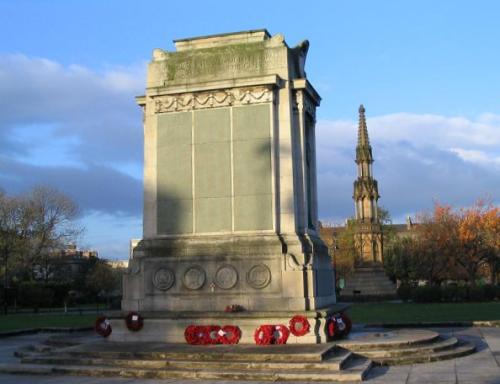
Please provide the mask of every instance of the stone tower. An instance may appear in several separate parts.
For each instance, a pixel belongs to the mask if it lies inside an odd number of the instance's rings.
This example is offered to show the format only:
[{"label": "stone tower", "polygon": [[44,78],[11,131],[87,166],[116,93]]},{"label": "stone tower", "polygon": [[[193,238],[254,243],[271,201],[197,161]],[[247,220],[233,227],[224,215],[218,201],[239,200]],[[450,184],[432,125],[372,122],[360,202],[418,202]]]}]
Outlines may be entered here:
[{"label": "stone tower", "polygon": [[356,148],[356,160],[358,176],[354,183],[354,189],[353,198],[355,203],[354,236],[354,241],[356,252],[354,263],[354,272],[345,280],[345,287],[341,294],[344,300],[362,300],[376,298],[391,298],[396,296],[396,287],[386,275],[382,264],[383,258],[383,239],[382,230],[378,214],[378,206],[377,202],[379,198],[377,181],[373,177],[372,169],[373,159],[372,150],[369,140],[364,107],[362,104],[359,108],[358,140]]},{"label": "stone tower", "polygon": [[356,229],[355,242],[358,253],[356,265],[378,263],[382,263],[382,237],[381,228],[378,216],[378,209],[377,202],[379,197],[377,181],[373,178],[372,165],[373,161],[372,150],[369,139],[365,115],[365,108],[361,104],[359,111],[358,140],[356,150],[356,160],[358,176],[354,184],[354,192],[353,197],[355,204],[355,215]]}]

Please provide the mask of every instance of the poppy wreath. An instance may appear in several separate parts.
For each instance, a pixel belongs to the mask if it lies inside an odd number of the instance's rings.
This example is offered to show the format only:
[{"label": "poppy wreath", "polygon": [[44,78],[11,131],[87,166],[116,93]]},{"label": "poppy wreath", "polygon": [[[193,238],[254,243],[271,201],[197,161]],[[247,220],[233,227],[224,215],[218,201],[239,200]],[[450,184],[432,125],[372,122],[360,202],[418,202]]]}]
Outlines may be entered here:
[{"label": "poppy wreath", "polygon": [[205,343],[203,344],[218,344],[219,331],[220,332],[221,331],[221,327],[220,326],[212,325],[208,325],[210,326],[205,326]]},{"label": "poppy wreath", "polygon": [[308,333],[310,329],[310,324],[306,317],[299,315],[295,315],[289,322],[289,328],[291,333],[296,336],[302,336]]},{"label": "poppy wreath", "polygon": [[344,332],[344,335],[346,335],[350,333],[352,326],[352,322],[350,318],[349,318],[345,312],[342,312],[341,315],[341,317],[346,326],[346,328]]},{"label": "poppy wreath", "polygon": [[331,339],[335,338],[337,335],[336,323],[333,317],[332,317],[327,320],[327,324],[326,325],[328,338]]},{"label": "poppy wreath", "polygon": [[185,330],[184,332],[184,336],[187,343],[193,345],[200,344],[200,339],[198,335],[199,333],[198,326],[193,325],[189,325]]},{"label": "poppy wreath", "polygon": [[260,327],[255,330],[254,337],[255,343],[258,345],[269,345],[273,342],[274,326],[272,325],[261,325]]},{"label": "poppy wreath", "polygon": [[290,333],[289,329],[284,325],[277,325],[275,326],[274,326],[272,343],[275,344],[286,344],[287,341]]},{"label": "poppy wreath", "polygon": [[339,338],[345,336],[349,332],[348,328],[348,324],[343,319],[341,314],[334,314],[327,322],[327,331],[328,337],[332,339],[335,338]]},{"label": "poppy wreath", "polygon": [[237,312],[241,312],[245,310],[246,309],[242,306],[237,304],[227,305],[224,311],[225,312],[232,313]]},{"label": "poppy wreath", "polygon": [[241,337],[241,330],[236,326],[230,325],[226,325],[221,328],[218,333],[218,342],[222,344],[237,344],[239,341]]},{"label": "poppy wreath", "polygon": [[137,312],[132,311],[130,312],[129,312],[125,319],[126,325],[129,330],[132,331],[136,332],[141,330],[142,329],[144,324],[144,320],[142,316]]},{"label": "poppy wreath", "polygon": [[96,333],[103,337],[107,337],[112,333],[112,329],[111,325],[109,321],[106,317],[102,316],[101,316],[96,319],[95,324],[95,329]]}]

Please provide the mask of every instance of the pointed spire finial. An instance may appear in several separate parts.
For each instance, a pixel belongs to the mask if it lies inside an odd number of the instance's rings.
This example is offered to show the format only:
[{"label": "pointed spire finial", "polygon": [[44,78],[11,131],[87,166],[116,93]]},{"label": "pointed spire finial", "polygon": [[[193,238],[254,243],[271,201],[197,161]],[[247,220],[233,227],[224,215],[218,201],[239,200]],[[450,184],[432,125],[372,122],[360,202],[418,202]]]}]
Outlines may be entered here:
[{"label": "pointed spire finial", "polygon": [[367,128],[365,114],[364,116],[365,109],[363,104],[361,104],[359,108],[359,116],[358,137],[358,146],[361,147],[368,146],[370,145],[369,141]]}]

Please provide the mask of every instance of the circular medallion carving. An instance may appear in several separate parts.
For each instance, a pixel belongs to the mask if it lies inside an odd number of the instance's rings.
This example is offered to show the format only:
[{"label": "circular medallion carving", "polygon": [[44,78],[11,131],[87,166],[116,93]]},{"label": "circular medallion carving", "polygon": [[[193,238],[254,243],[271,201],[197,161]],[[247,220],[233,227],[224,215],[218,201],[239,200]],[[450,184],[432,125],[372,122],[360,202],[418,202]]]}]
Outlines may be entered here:
[{"label": "circular medallion carving", "polygon": [[183,283],[185,287],[191,290],[195,290],[199,289],[204,285],[206,278],[205,271],[201,267],[197,266],[192,266],[185,271],[183,278]]},{"label": "circular medallion carving", "polygon": [[224,289],[229,289],[233,288],[236,284],[238,280],[238,275],[237,271],[233,266],[229,265],[225,265],[220,267],[217,271],[215,275],[215,283],[219,288]]},{"label": "circular medallion carving", "polygon": [[271,271],[265,264],[259,264],[254,266],[248,271],[247,276],[247,281],[250,286],[256,289],[261,289],[266,287],[270,283],[271,279]]},{"label": "circular medallion carving", "polygon": [[155,272],[152,280],[154,287],[160,290],[166,291],[172,287],[175,281],[175,276],[173,272],[169,269],[165,268],[160,268]]}]

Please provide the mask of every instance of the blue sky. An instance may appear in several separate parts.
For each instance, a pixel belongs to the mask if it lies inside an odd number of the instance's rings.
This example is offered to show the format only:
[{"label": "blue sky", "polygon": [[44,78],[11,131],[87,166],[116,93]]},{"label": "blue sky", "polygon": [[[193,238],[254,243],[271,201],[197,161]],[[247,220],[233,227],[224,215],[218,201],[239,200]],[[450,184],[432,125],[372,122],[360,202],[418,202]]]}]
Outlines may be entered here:
[{"label": "blue sky", "polygon": [[320,216],[324,221],[339,222],[352,214],[352,183],[355,176],[354,153],[357,108],[361,102],[365,104],[375,160],[374,170],[382,197],[380,201],[397,221],[431,207],[434,199],[462,206],[488,194],[498,204],[500,185],[500,31],[498,20],[500,1],[319,1],[308,3],[288,1],[219,2],[122,1],[0,0],[0,132],[0,187],[10,193],[20,193],[35,184],[49,184],[72,196],[81,206],[87,231],[80,241],[81,246],[95,247],[105,258],[127,258],[128,239],[141,237],[142,191],[142,116],[132,97],[143,93],[145,66],[154,48],[173,49],[172,39],[250,29],[267,28],[271,34],[282,33],[290,46],[307,37],[311,43],[306,66],[308,77],[324,99],[317,115]]}]

